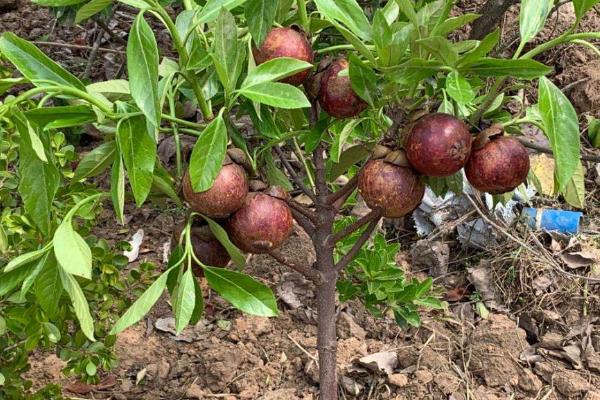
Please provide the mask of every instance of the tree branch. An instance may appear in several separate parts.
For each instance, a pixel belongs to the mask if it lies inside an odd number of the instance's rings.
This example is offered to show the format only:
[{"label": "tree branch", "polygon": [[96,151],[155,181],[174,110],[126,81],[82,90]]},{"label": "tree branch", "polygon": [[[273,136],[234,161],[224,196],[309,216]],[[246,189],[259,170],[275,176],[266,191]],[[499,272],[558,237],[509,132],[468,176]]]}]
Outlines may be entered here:
[{"label": "tree branch", "polygon": [[359,219],[355,221],[351,224],[337,233],[330,237],[330,243],[332,246],[349,236],[356,231],[360,229],[365,225],[370,222],[377,219],[377,220],[381,218],[381,210],[372,210],[371,212]]},{"label": "tree branch", "polygon": [[488,0],[477,12],[482,16],[473,22],[469,39],[478,40],[482,39],[499,25],[506,11],[514,4],[518,3],[520,0]]},{"label": "tree branch", "polygon": [[309,221],[309,219],[304,216],[304,215],[293,208],[291,208],[291,210],[293,217],[297,222],[309,236],[313,235],[315,231],[315,227],[314,224]]},{"label": "tree branch", "polygon": [[313,160],[315,167],[316,173],[316,177],[317,195],[320,200],[326,200],[327,196],[329,193],[329,189],[327,184],[325,163],[323,155],[324,149],[322,142],[321,142],[314,151],[313,156]]},{"label": "tree branch", "polygon": [[284,167],[288,172],[298,187],[314,202],[316,200],[314,192],[309,189],[304,183],[301,178],[293,168],[286,158],[284,152],[277,146],[273,146]]},{"label": "tree branch", "polygon": [[279,249],[276,249],[268,254],[281,264],[286,266],[300,273],[310,280],[317,286],[323,285],[324,279],[320,271],[314,269],[312,265],[310,266],[303,265],[297,264],[293,262],[288,259],[281,253]]},{"label": "tree branch", "polygon": [[345,202],[348,198],[353,192],[357,185],[358,181],[358,174],[356,174],[341,188],[336,192],[329,196],[326,203],[333,205],[335,209],[340,209]]},{"label": "tree branch", "polygon": [[[552,155],[554,154],[552,150],[543,146],[538,145],[531,142],[525,137],[517,136],[516,138],[526,147],[537,151],[543,153]],[[590,155],[581,155],[581,160],[586,161],[596,162],[600,162],[600,156]]]},{"label": "tree branch", "polygon": [[336,264],[334,268],[338,273],[348,266],[348,265],[354,258],[358,253],[370,237],[379,222],[379,218],[372,220],[366,229],[358,239],[349,252]]}]

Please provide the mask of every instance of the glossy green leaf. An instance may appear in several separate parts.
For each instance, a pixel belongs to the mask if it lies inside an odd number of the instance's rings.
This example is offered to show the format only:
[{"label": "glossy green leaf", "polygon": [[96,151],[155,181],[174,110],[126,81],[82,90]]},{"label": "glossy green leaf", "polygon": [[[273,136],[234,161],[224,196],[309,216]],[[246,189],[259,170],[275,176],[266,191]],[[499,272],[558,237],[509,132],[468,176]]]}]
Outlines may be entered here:
[{"label": "glossy green leaf", "polygon": [[36,264],[32,271],[25,279],[21,287],[21,297],[24,297],[29,291],[33,285],[37,278],[48,262],[49,258],[53,257],[51,251],[47,251],[39,260],[37,260]]},{"label": "glossy green leaf", "polygon": [[473,14],[469,13],[449,18],[445,20],[435,28],[432,32],[433,36],[439,35],[440,36],[445,36],[454,31],[466,25],[480,17],[480,14]]},{"label": "glossy green leaf", "polygon": [[44,267],[40,272],[34,284],[34,293],[38,303],[49,317],[53,317],[57,314],[61,295],[63,290],[58,265],[53,253],[49,253],[49,257]]},{"label": "glossy green leaf", "polygon": [[75,18],[75,23],[78,24],[85,20],[99,13],[104,10],[113,3],[113,0],[93,0],[83,5],[77,12]]},{"label": "glossy green leaf", "polygon": [[202,317],[204,310],[204,302],[203,297],[202,290],[199,284],[199,279],[193,279],[195,295],[196,295],[195,304],[189,324],[192,325],[196,325]]},{"label": "glossy green leaf", "polygon": [[373,24],[373,30],[372,34],[377,53],[379,57],[381,64],[388,67],[391,56],[390,51],[390,43],[392,42],[393,32],[386,19],[383,10],[379,9],[374,13]]},{"label": "glossy green leaf", "polygon": [[458,71],[453,71],[448,74],[446,81],[446,91],[448,95],[458,103],[464,105],[471,103],[475,98],[475,93],[470,84]]},{"label": "glossy green leaf", "polygon": [[237,56],[239,49],[237,37],[237,28],[234,17],[227,9],[222,9],[219,15],[214,32],[215,39],[213,45],[213,58],[215,62],[215,67],[220,80],[228,93],[234,89],[237,78],[236,74],[238,61]]},{"label": "glossy green leaf", "polygon": [[20,148],[19,172],[21,177],[18,189],[24,203],[25,209],[28,214],[43,234],[49,234],[50,226],[50,218],[52,214],[52,204],[60,183],[60,174],[56,166],[51,162],[45,162],[40,159],[34,150],[30,135],[28,123],[21,114],[14,114],[14,122],[19,132],[21,141]]},{"label": "glossy green leaf", "polygon": [[331,156],[331,160],[335,163],[340,163],[340,156],[342,152],[343,148],[346,144],[347,140],[354,130],[364,119],[360,119],[353,119],[347,122],[343,128],[339,133],[335,135],[333,145],[332,145],[330,154]]},{"label": "glossy green leaf", "polygon": [[244,4],[247,0],[208,0],[198,15],[197,20],[198,23],[207,23],[217,19],[218,16],[221,9],[231,10],[234,8]]},{"label": "glossy green leaf", "polygon": [[242,89],[261,83],[276,81],[293,75],[297,73],[313,67],[314,66],[310,63],[292,58],[282,57],[270,60],[258,66],[249,72],[242,84]]},{"label": "glossy green leaf", "polygon": [[418,40],[417,43],[420,46],[425,50],[429,52],[438,60],[442,62],[447,66],[452,67],[456,65],[458,58],[458,54],[456,50],[452,44],[449,40],[443,37],[439,36],[434,36],[427,38]]},{"label": "glossy green leaf", "polygon": [[337,163],[332,163],[327,173],[328,181],[334,181],[338,177],[343,174],[351,167],[357,163],[366,159],[371,153],[369,149],[364,145],[360,144],[349,148],[345,150],[340,156],[340,161]]},{"label": "glossy green leaf", "polygon": [[94,334],[94,326],[93,319],[90,312],[89,305],[77,280],[71,275],[61,269],[59,269],[60,278],[64,289],[70,297],[72,305],[80,325],[81,330],[88,339],[93,342],[95,341]]},{"label": "glossy green leaf", "polygon": [[467,66],[473,63],[477,62],[483,57],[487,56],[490,51],[495,48],[500,38],[500,30],[496,29],[487,35],[481,40],[476,48],[462,55],[458,63],[459,67]]},{"label": "glossy green leaf", "polygon": [[244,268],[246,264],[246,259],[244,255],[231,241],[225,229],[219,224],[206,216],[202,216],[207,222],[211,231],[215,237],[223,246],[226,249],[234,264],[240,269]]},{"label": "glossy green leaf", "polygon": [[5,79],[0,79],[0,95],[2,95],[8,91],[8,90],[17,85],[22,84],[27,82],[27,80],[23,78],[3,78]]},{"label": "glossy green leaf", "polygon": [[520,29],[521,41],[526,43],[533,39],[542,29],[544,26],[547,18],[554,4],[554,0],[521,0],[520,16]]},{"label": "glossy green leaf", "polygon": [[88,85],[87,88],[90,91],[98,93],[107,94],[118,94],[129,95],[130,93],[129,82],[126,80],[122,80],[111,80],[93,83]]},{"label": "glossy green leaf", "polygon": [[580,152],[580,137],[578,119],[576,111],[568,99],[559,88],[546,78],[540,78],[539,85],[539,109],[545,130],[545,134],[549,139],[554,155],[556,164],[555,177],[558,184],[558,191],[563,192],[566,186],[577,170],[579,164]]},{"label": "glossy green leaf", "polygon": [[33,263],[21,268],[19,268],[9,272],[0,274],[0,296],[3,296],[7,294],[20,284],[30,274],[34,267]]},{"label": "glossy green leaf", "polygon": [[77,126],[96,121],[97,117],[91,107],[87,105],[76,105],[72,106],[63,106],[51,107],[35,108],[24,112],[24,114],[30,122],[42,128],[51,129],[58,129],[68,127]]},{"label": "glossy green leaf", "polygon": [[360,5],[354,0],[314,0],[319,12],[327,19],[333,21],[338,21],[348,28],[352,33],[364,40],[370,40],[371,36],[371,26]]},{"label": "glossy green leaf", "polygon": [[80,235],[73,228],[71,218],[66,217],[55,232],[53,240],[54,244],[54,253],[59,264],[64,271],[70,274],[80,276],[87,279],[91,279],[92,265],[92,256],[91,251],[88,245]]},{"label": "glossy green leaf", "polygon": [[189,168],[192,187],[195,192],[202,192],[211,188],[222,167],[228,140],[227,131],[223,117],[223,108],[218,116],[206,127],[195,144],[190,159],[190,164]]},{"label": "glossy green leaf", "polygon": [[194,10],[185,10],[178,14],[176,21],[176,28],[182,40],[186,40],[185,45],[189,55],[188,65],[183,67],[190,69],[196,68],[203,69],[210,65],[211,59],[202,42],[198,33],[199,28],[196,24],[196,18],[197,12]]},{"label": "glossy green leaf", "polygon": [[370,68],[366,65],[355,55],[351,54],[349,58],[349,75],[352,87],[356,94],[369,104],[371,107],[375,107],[375,100],[378,96],[377,91],[377,77],[373,69]]},{"label": "glossy green leaf", "polygon": [[124,224],[124,214],[125,192],[125,174],[124,165],[120,154],[117,153],[113,163],[111,174],[111,198],[117,219],[122,224]]},{"label": "glossy green leaf", "polygon": [[204,273],[210,287],[218,293],[235,307],[248,314],[266,317],[278,316],[276,300],[270,288],[245,274],[221,268],[204,267]]},{"label": "glossy green leaf", "polygon": [[483,58],[477,62],[473,63],[465,69],[468,71],[477,74],[483,77],[492,76],[507,76],[529,80],[538,78],[553,72],[552,68],[534,60],[526,59],[505,59]]},{"label": "glossy green leaf", "polygon": [[257,47],[261,45],[268,32],[271,28],[277,12],[278,2],[271,0],[247,0],[245,6],[244,15],[245,15],[249,31]]},{"label": "glossy green leaf", "polygon": [[573,0],[573,4],[575,11],[576,16],[579,20],[580,19],[584,16],[586,12],[592,9],[596,4],[600,3],[600,0]]},{"label": "glossy green leaf", "polygon": [[149,24],[145,21],[143,12],[139,12],[130,30],[127,47],[127,64],[129,79],[130,92],[137,105],[147,118],[152,123],[156,126],[160,125],[161,113],[159,99],[158,86],[159,74],[158,76],[159,54],[157,44],[153,31]]},{"label": "glossy green leaf", "polygon": [[145,291],[120,318],[110,332],[111,335],[116,335],[132,325],[140,321],[151,309],[161,296],[166,286],[167,279],[172,269],[169,269],[159,276],[154,283],[148,287]]},{"label": "glossy green leaf", "polygon": [[239,90],[240,94],[249,99],[257,102],[263,104],[279,108],[287,109],[306,108],[311,107],[310,103],[303,92],[299,89],[291,85],[277,82],[267,82],[244,88]]},{"label": "glossy green leaf", "polygon": [[150,8],[150,6],[146,1],[142,0],[116,0],[119,1],[119,2],[141,10],[144,10]]},{"label": "glossy green leaf", "polygon": [[25,40],[18,37],[11,32],[5,32],[0,38],[0,51],[24,76],[35,84],[41,86],[48,86],[48,83],[40,83],[39,80],[51,81],[57,84],[72,87],[80,90],[85,91],[85,87],[80,80],[49,58],[33,44]]},{"label": "glossy green leaf", "polygon": [[156,158],[156,145],[153,138],[149,134],[146,123],[146,119],[142,116],[137,116],[120,121],[117,127],[117,140],[120,152],[121,152],[128,175],[128,177],[137,206],[140,207],[146,199],[152,187],[154,167]]},{"label": "glossy green leaf", "polygon": [[564,193],[564,197],[567,203],[574,207],[581,209],[585,209],[585,175],[583,166],[580,161],[574,174],[567,184]]},{"label": "glossy green leaf", "polygon": [[49,248],[43,248],[37,250],[31,251],[20,255],[14,258],[4,267],[3,272],[6,273],[17,269],[34,261],[39,259],[46,254],[49,250]]},{"label": "glossy green leaf", "polygon": [[76,5],[84,2],[87,0],[32,0],[32,2],[42,6],[51,7],[62,7]]},{"label": "glossy green leaf", "polygon": [[172,306],[174,311],[176,322],[175,327],[178,334],[187,326],[191,319],[195,306],[196,296],[194,282],[194,277],[191,269],[187,269],[185,273],[182,275],[181,280],[175,290],[172,300]]},{"label": "glossy green leaf", "polygon": [[116,149],[116,145],[115,141],[110,141],[100,145],[85,155],[79,163],[74,173],[73,180],[77,181],[83,179],[97,176],[104,172],[111,164],[115,157]]}]

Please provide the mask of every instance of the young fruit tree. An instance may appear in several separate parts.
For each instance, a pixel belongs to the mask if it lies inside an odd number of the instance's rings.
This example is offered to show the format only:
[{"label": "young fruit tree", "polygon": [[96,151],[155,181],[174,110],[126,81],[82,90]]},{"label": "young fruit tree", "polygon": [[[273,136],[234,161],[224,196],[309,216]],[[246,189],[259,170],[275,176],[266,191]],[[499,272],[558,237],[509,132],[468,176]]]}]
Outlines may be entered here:
[{"label": "young fruit tree", "polygon": [[[48,135],[56,130],[93,123],[104,136],[104,143],[83,156],[75,175],[80,182],[110,169],[110,196],[118,222],[124,223],[125,200],[130,196],[138,207],[154,196],[167,196],[179,205],[178,187],[189,209],[185,223],[174,229],[170,259],[166,268],[115,323],[110,333],[115,335],[141,320],[168,289],[178,332],[202,318],[204,294],[196,277],[203,277],[211,288],[243,313],[271,317],[278,314],[275,296],[267,285],[243,273],[247,253],[268,254],[313,282],[317,305],[320,400],[338,399],[336,359],[336,301],[358,298],[377,316],[393,314],[398,324],[419,326],[419,308],[443,309],[445,305],[431,294],[432,280],[407,279],[393,261],[397,246],[388,244],[377,228],[382,218],[403,218],[418,207],[428,187],[439,196],[449,191],[462,195],[466,176],[470,197],[485,191],[502,203],[528,183],[539,185],[536,175],[530,172],[528,142],[521,134],[523,124],[535,125],[547,135],[551,148],[535,148],[555,155],[556,192],[575,207],[583,207],[584,198],[578,116],[566,96],[546,77],[553,69],[533,59],[543,52],[564,43],[593,46],[588,40],[600,39],[600,32],[577,32],[579,21],[599,1],[573,0],[578,19],[567,32],[545,43],[530,45],[554,8],[554,0],[522,0],[520,7],[520,44],[510,58],[498,57],[499,29],[478,40],[449,40],[449,35],[479,18],[476,14],[453,15],[453,0],[383,0],[363,9],[357,0],[185,0],[176,16],[165,0],[118,0],[119,6],[135,8],[137,14],[127,38],[127,79],[85,83],[54,62],[32,44],[7,31],[0,37],[0,53],[23,77],[1,79],[1,91],[25,82],[31,87],[16,96],[7,96],[0,106],[3,129],[16,132],[28,157],[21,160],[22,174],[34,174],[48,184],[39,194],[31,184],[19,187],[27,213],[39,231],[37,248],[8,262],[0,277],[20,283],[29,276],[25,266],[43,256],[57,262],[63,287],[70,295],[80,328],[89,341],[94,341],[94,320],[79,286],[91,278],[91,251],[71,223],[76,214],[109,195],[97,194],[83,198],[57,223],[49,223],[48,211],[56,196],[54,162],[48,148]],[[294,222],[310,236],[317,258],[311,266],[289,258],[280,247],[294,230]],[[172,171],[157,158],[157,141],[171,136],[175,144],[176,161]],[[160,54],[154,31],[160,24],[168,31],[176,57]],[[371,211],[357,217],[352,215],[353,207],[362,200]],[[537,102],[517,94],[520,89],[537,88]],[[183,135],[197,138],[190,155],[185,154]],[[85,3],[87,17],[93,5],[100,0]],[[195,113],[181,112],[191,104]]]}]

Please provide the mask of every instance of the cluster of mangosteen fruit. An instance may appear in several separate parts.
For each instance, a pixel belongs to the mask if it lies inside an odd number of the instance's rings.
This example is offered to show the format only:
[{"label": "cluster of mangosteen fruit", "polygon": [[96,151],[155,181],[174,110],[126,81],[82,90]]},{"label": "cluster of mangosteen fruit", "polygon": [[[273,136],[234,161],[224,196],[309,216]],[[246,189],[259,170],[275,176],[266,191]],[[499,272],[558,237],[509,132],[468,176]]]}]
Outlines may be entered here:
[{"label": "cluster of mangosteen fruit", "polygon": [[[397,218],[407,215],[419,205],[424,195],[425,185],[422,177],[448,177],[465,168],[466,177],[473,187],[483,192],[499,194],[511,191],[526,180],[529,170],[529,153],[518,139],[505,136],[502,127],[493,126],[480,134],[474,139],[465,123],[451,115],[434,112],[421,118],[409,126],[402,150],[378,146],[370,159],[358,173],[358,190],[369,208],[380,210],[384,217]],[[291,233],[293,225],[292,213],[287,203],[289,195],[281,188],[250,184],[248,173],[230,152],[212,187],[204,192],[193,192],[188,172],[183,179],[183,194],[192,210],[217,220],[224,226],[233,242],[243,251],[251,253],[268,253],[280,246]],[[349,67],[346,59],[340,58],[334,61],[321,62],[316,72],[304,71],[288,77],[281,81],[297,86],[304,85],[307,93],[329,115],[336,118],[351,118],[366,110],[367,104],[352,90],[349,75],[339,73]],[[272,29],[267,35],[262,45],[253,52],[257,65],[278,57],[288,57],[314,63],[314,53],[305,35],[296,29],[282,27]],[[192,228],[192,241],[195,252],[200,261],[213,266],[225,266],[229,261],[228,254],[206,226]]]}]

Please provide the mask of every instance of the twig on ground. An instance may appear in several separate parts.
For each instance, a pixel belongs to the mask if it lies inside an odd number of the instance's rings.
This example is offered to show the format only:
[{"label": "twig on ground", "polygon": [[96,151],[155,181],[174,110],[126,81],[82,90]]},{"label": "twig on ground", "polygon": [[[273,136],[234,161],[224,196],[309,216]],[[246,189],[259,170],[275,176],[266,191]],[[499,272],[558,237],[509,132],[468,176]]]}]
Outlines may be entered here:
[{"label": "twig on ground", "polygon": [[317,357],[311,354],[302,346],[294,339],[289,335],[291,334],[287,334],[287,336],[299,349],[311,359],[316,362],[318,361]]}]

